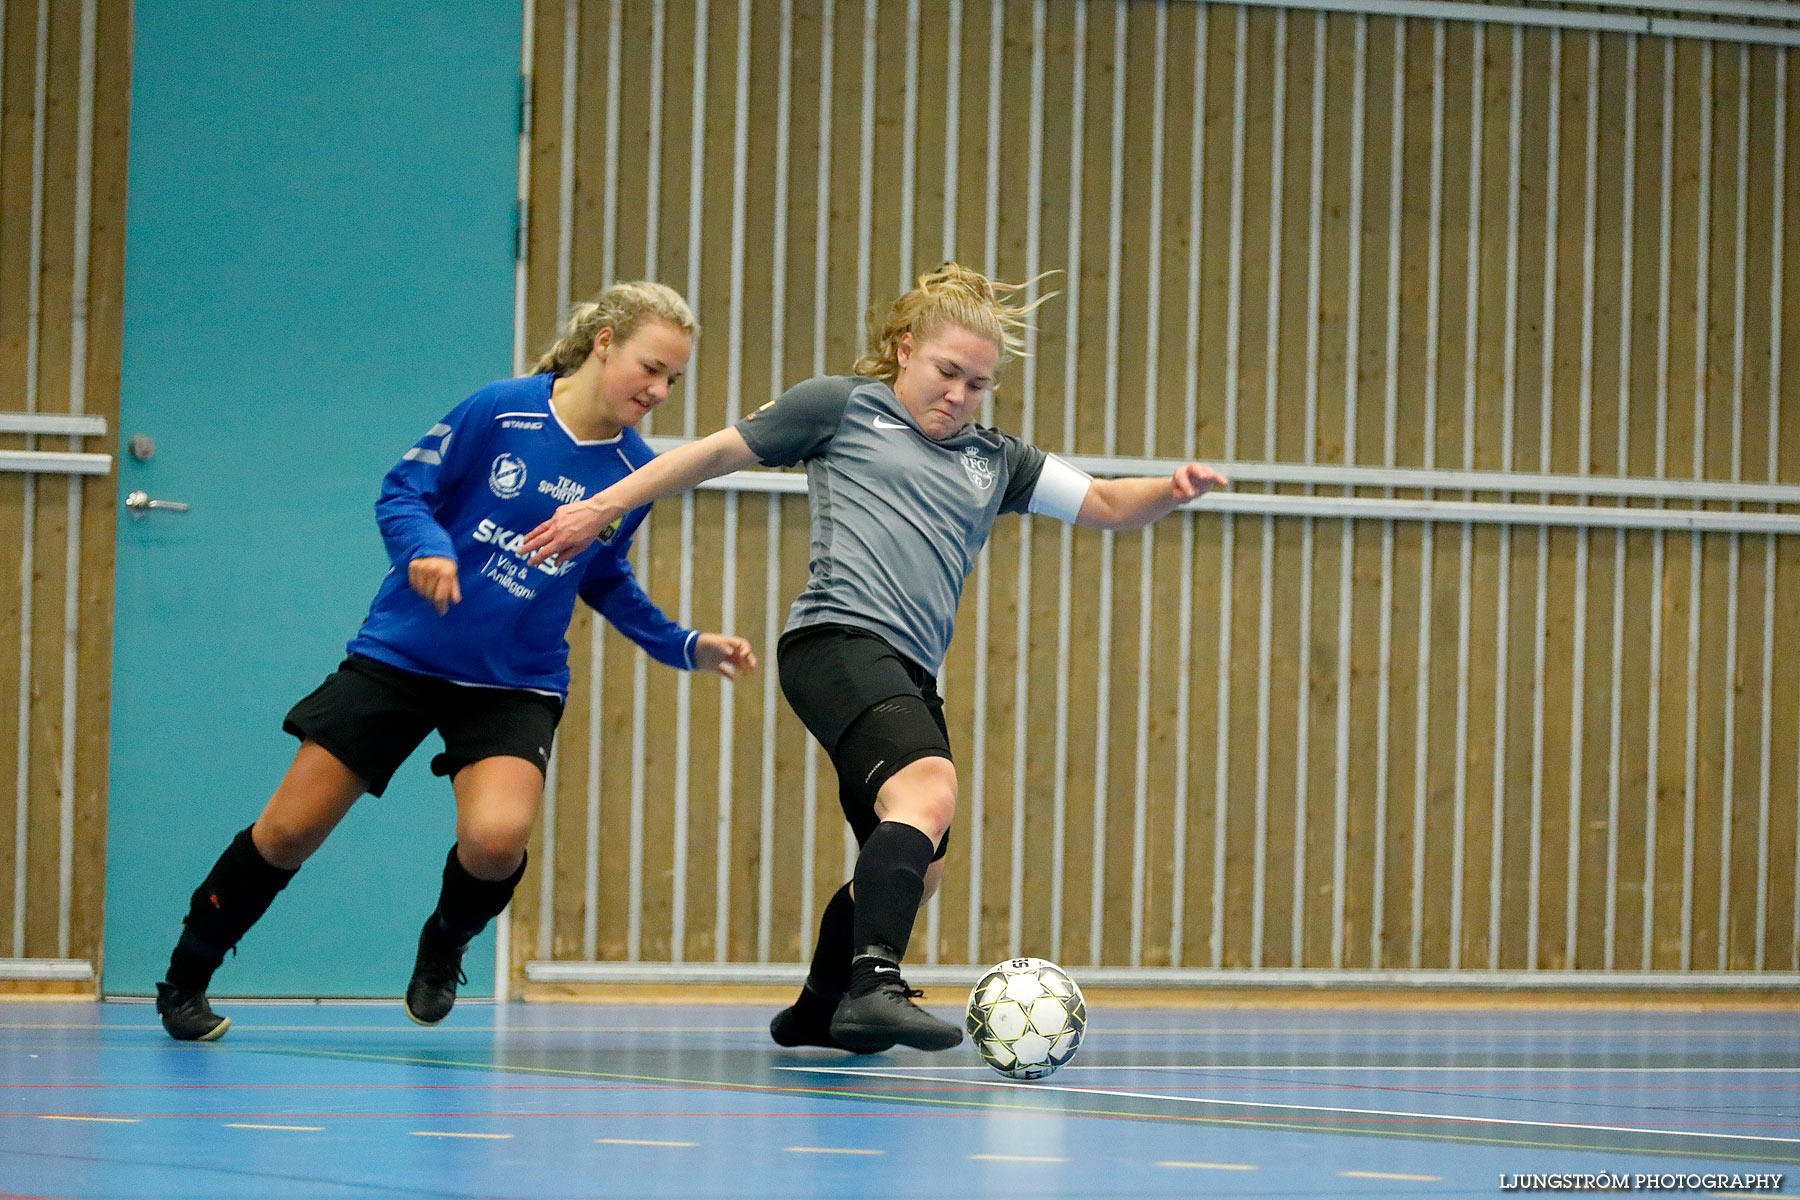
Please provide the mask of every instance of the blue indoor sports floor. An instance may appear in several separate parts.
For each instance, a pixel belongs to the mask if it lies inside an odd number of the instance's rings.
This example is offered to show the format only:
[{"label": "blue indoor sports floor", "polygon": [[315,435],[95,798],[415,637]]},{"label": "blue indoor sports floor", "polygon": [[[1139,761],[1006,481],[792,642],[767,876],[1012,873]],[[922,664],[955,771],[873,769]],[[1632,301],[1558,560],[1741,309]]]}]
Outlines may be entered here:
[{"label": "blue indoor sports floor", "polygon": [[[217,1045],[173,1044],[142,1002],[0,1004],[0,1197],[60,1200],[119,1197],[828,1197],[1433,1196],[1498,1194],[1510,1175],[1562,1173],[1717,1176],[1689,1194],[1800,1195],[1800,1023],[1793,1012],[1557,1009],[1406,1010],[1403,996],[1392,1010],[1141,1009],[1094,1002],[1088,1041],[1071,1067],[1038,1084],[1012,1084],[981,1065],[971,1050],[852,1057],[827,1051],[779,1051],[766,1038],[767,1007],[463,1003],[438,1029],[415,1028],[397,1004],[221,1002],[234,1027]],[[1778,1189],[1731,1175],[1783,1174]]]}]

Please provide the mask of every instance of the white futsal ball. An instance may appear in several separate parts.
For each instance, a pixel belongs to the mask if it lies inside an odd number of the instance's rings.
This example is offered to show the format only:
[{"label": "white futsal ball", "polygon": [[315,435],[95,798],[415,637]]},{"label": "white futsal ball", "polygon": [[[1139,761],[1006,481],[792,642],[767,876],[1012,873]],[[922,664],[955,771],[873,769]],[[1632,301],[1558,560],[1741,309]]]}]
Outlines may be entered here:
[{"label": "white futsal ball", "polygon": [[1086,1029],[1085,999],[1076,983],[1057,965],[1038,958],[1016,958],[992,967],[970,991],[965,1025],[973,1043],[986,1062],[1001,1074],[1017,1079],[1039,1079],[1054,1072],[1074,1057]]}]

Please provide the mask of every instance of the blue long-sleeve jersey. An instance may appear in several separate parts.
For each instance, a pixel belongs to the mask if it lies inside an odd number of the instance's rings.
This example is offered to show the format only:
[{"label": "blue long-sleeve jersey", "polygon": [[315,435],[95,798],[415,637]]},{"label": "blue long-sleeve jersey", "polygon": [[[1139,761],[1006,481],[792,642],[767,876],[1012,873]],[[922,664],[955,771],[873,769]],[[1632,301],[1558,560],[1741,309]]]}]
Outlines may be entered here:
[{"label": "blue long-sleeve jersey", "polygon": [[[403,669],[469,685],[508,687],[566,696],[569,683],[567,631],[577,594],[661,663],[692,670],[697,633],[675,624],[644,594],[626,558],[632,537],[650,508],[633,509],[608,536],[568,562],[551,559],[533,568],[517,551],[527,534],[561,505],[597,494],[655,456],[634,429],[601,441],[579,441],[549,404],[555,376],[544,374],[495,382],[473,393],[427,433],[387,475],[375,508],[392,565],[348,650]],[[448,557],[457,561],[462,600],[442,616],[410,587],[408,566],[416,557]]]}]

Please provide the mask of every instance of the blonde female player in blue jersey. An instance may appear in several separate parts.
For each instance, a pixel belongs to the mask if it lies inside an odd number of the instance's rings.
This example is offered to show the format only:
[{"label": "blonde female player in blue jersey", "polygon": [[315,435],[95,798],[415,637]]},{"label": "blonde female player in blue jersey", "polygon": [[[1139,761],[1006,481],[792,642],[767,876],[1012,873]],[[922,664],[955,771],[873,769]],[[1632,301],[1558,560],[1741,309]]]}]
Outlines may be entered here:
[{"label": "blonde female player in blue jersey", "polygon": [[655,456],[633,427],[667,397],[689,360],[698,326],[686,301],[663,284],[615,284],[573,314],[563,335],[530,376],[491,383],[466,399],[410,449],[384,479],[376,516],[393,565],[338,670],[289,712],[283,727],[302,741],[296,757],[259,818],[232,841],[195,892],[156,1004],[165,1028],[177,1040],[214,1040],[230,1023],[212,1011],[205,994],[216,968],[364,792],[380,795],[394,772],[435,727],[445,742],[431,769],[451,778],[457,806],[456,839],[444,864],[440,898],[423,926],[405,1004],[415,1022],[436,1025],[453,1007],[465,946],[506,906],[524,871],[527,843],[540,807],[547,757],[569,684],[567,628],[578,596],[658,660],[675,668],[712,670],[730,679],[757,665],[749,642],[733,636],[685,630],[668,619],[640,589],[625,555],[648,506],[619,511],[583,548],[531,563],[522,554],[524,535],[560,505],[596,493],[646,466]]},{"label": "blonde female player in blue jersey", "polygon": [[782,686],[792,708],[830,755],[839,777],[840,801],[861,848],[852,877],[825,905],[809,978],[796,1003],[775,1017],[770,1029],[777,1043],[874,1052],[898,1044],[941,1050],[958,1044],[962,1031],[917,1007],[899,969],[919,907],[937,886],[957,798],[957,779],[935,680],[948,646],[962,585],[1000,512],[1041,513],[1091,529],[1139,529],[1227,481],[1200,462],[1184,464],[1167,477],[1096,479],[1016,437],[970,423],[1005,357],[1018,352],[1029,305],[1011,303],[1021,291],[950,262],[923,277],[871,329],[872,347],[848,375],[807,380],[735,425],[678,449],[598,495],[562,507],[527,537],[522,550],[537,561],[581,551],[625,512],[750,464],[807,466],[812,532],[811,575],[791,611],[777,652]]}]

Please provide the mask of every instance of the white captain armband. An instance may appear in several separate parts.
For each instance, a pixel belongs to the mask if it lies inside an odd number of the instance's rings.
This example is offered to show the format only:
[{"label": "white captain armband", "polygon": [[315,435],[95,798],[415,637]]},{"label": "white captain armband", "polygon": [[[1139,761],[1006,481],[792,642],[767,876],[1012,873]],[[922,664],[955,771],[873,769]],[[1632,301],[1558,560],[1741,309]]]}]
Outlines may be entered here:
[{"label": "white captain armband", "polygon": [[1080,511],[1092,481],[1092,476],[1053,454],[1047,454],[1028,505],[1028,512],[1050,516],[1065,522],[1074,522]]}]

